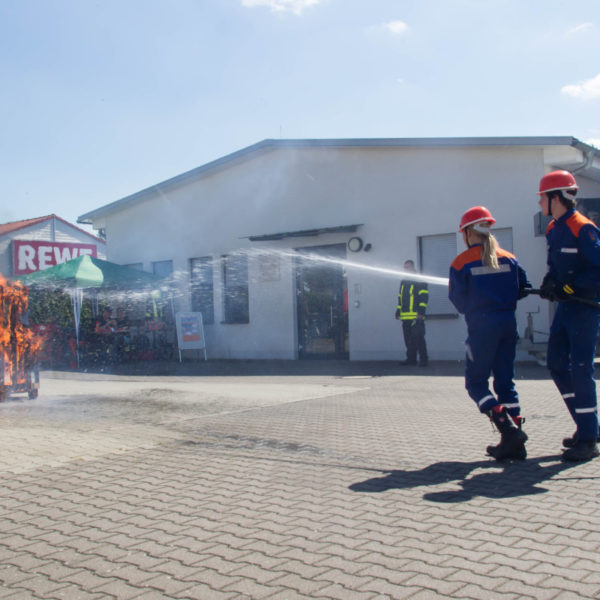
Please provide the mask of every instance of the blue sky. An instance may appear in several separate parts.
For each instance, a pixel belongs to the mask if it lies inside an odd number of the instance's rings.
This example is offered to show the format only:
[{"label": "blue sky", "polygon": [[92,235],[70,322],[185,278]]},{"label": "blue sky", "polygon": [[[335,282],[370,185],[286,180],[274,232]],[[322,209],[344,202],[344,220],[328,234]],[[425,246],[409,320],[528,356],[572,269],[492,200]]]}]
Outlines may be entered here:
[{"label": "blue sky", "polygon": [[0,53],[2,134],[0,138],[0,223],[54,213],[74,223],[79,215],[266,138],[333,138],[568,135],[600,145],[600,1],[592,0],[4,0],[0,1]]}]

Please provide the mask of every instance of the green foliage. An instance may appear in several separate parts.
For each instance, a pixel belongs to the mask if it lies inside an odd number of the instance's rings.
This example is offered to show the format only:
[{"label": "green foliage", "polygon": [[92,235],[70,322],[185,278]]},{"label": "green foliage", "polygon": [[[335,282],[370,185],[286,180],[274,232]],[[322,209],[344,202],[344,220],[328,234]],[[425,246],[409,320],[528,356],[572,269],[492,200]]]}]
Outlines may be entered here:
[{"label": "green foliage", "polygon": [[[59,290],[41,289],[30,288],[29,295],[29,319],[32,324],[48,324],[52,322],[62,329],[67,330],[74,328],[74,320],[72,303],[68,295]],[[81,313],[81,321],[92,321],[92,310],[90,300],[84,300]]]}]

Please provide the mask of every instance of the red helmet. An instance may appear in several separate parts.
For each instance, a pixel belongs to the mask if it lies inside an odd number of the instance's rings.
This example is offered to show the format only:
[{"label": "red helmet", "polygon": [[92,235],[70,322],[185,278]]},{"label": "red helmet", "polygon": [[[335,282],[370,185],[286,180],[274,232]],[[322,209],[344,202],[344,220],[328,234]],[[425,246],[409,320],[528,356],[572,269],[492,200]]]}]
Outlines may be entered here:
[{"label": "red helmet", "polygon": [[538,194],[547,193],[547,192],[563,190],[577,190],[578,186],[574,177],[571,173],[565,170],[558,170],[545,174],[540,181]]},{"label": "red helmet", "polygon": [[459,228],[459,233],[469,226],[487,222],[491,227],[496,222],[491,213],[488,209],[482,206],[478,206],[468,209],[462,216]]}]

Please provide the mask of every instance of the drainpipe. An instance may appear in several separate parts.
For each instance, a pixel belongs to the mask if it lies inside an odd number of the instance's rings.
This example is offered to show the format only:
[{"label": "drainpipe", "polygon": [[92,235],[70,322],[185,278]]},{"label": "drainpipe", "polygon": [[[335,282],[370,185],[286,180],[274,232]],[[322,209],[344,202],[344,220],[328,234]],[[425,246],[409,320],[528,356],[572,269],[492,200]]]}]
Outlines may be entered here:
[{"label": "drainpipe", "polygon": [[584,160],[581,165],[575,168],[570,169],[572,174],[576,174],[586,170],[592,165],[596,151],[578,140],[574,139],[573,146],[578,149],[582,152],[584,156]]}]

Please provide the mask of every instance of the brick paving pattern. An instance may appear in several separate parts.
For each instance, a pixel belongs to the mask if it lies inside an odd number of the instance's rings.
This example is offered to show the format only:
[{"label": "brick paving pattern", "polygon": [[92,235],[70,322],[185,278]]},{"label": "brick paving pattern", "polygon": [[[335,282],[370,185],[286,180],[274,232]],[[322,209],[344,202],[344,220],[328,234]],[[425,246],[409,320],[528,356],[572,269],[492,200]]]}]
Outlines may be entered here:
[{"label": "brick paving pattern", "polygon": [[15,397],[0,405],[0,599],[7,599],[287,599],[537,599],[600,598],[600,459],[580,465],[561,462],[560,440],[574,429],[562,401],[546,376],[518,380],[529,438],[527,462],[497,463],[484,455],[484,448],[498,437],[465,394],[461,373],[435,376],[415,372],[378,377],[300,376],[163,378],[43,379],[38,400]]}]

